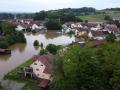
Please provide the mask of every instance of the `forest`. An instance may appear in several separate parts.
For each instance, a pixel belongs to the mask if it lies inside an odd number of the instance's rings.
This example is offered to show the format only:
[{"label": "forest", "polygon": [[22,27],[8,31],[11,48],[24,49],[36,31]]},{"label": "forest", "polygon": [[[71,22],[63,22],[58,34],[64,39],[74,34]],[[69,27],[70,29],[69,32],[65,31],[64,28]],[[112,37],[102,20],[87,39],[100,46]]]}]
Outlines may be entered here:
[{"label": "forest", "polygon": [[55,64],[54,71],[54,79],[51,85],[51,90],[120,90],[120,55],[119,57],[120,51],[120,47],[119,43],[106,43],[106,44],[97,48],[86,47],[82,48],[81,49],[80,45],[70,45],[64,53],[58,53],[56,56],[56,58],[54,64]]},{"label": "forest", "polygon": [[5,48],[5,49],[9,47],[9,46],[14,44],[17,43],[26,43],[26,40],[23,33],[21,32],[15,31],[15,28],[16,26],[10,23],[4,22],[0,22],[0,48]]}]

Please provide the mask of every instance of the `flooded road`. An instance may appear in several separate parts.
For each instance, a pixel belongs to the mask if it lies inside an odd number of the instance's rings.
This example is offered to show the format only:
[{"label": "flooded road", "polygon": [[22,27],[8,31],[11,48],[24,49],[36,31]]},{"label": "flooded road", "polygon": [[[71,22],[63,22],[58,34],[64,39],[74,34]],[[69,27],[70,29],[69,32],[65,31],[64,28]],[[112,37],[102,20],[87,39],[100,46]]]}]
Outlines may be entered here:
[{"label": "flooded road", "polygon": [[36,40],[38,40],[40,44],[42,42],[45,48],[48,44],[53,43],[51,44],[61,45],[65,45],[71,43],[73,42],[71,41],[75,41],[75,37],[73,36],[69,37],[71,36],[63,35],[54,31],[50,31],[46,33],[38,33],[34,34],[30,33],[26,33],[24,34],[26,38],[27,42],[27,44],[17,44],[13,45],[10,47],[8,48],[12,50],[12,51],[11,55],[0,55],[0,80],[4,77],[5,73],[6,75],[7,73],[26,61],[27,60],[37,54],[40,50],[40,48],[36,48],[33,46],[33,42]]}]

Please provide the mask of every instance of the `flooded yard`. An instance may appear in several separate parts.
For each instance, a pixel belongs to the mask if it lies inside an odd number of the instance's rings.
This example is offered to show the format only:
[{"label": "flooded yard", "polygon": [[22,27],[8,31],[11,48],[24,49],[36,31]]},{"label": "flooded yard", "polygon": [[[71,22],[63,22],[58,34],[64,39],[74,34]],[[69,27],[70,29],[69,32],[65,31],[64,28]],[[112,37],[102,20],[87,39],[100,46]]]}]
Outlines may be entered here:
[{"label": "flooded yard", "polygon": [[[9,90],[15,90],[15,88],[18,88],[16,89],[21,88],[16,86],[17,84],[18,83],[14,84],[16,82],[12,81],[6,81],[2,80],[5,74],[6,74],[23,63],[27,61],[25,60],[27,60],[35,55],[40,51],[40,47],[36,48],[33,46],[33,42],[36,40],[38,40],[40,44],[42,42],[45,48],[48,44],[53,43],[51,44],[61,45],[65,45],[71,43],[73,42],[71,41],[75,41],[75,37],[73,36],[70,37],[70,36],[65,35],[58,33],[54,31],[50,31],[46,33],[38,33],[34,34],[30,33],[26,33],[24,34],[26,38],[27,42],[27,44],[17,44],[13,45],[10,47],[8,48],[12,50],[12,51],[11,55],[0,55],[0,78],[2,85],[6,86],[6,85],[10,84],[8,85],[11,86],[11,84],[17,87],[13,87],[13,88]],[[24,84],[21,84],[17,86],[21,86]]]}]

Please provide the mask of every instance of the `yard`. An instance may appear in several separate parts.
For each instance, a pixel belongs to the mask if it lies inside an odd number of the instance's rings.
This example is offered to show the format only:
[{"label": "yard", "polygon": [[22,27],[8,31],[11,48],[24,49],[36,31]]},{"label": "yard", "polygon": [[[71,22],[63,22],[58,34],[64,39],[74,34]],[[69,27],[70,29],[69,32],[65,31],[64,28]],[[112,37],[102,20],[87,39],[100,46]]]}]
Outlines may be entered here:
[{"label": "yard", "polygon": [[37,85],[38,85],[38,80],[28,79],[24,77],[20,77],[18,74],[18,73],[22,67],[23,68],[28,66],[33,63],[32,62],[32,61],[30,58],[28,61],[16,68],[10,72],[6,75],[5,75],[4,79],[8,79],[18,81],[26,84],[25,85],[22,89],[23,90],[38,90],[39,89]]}]

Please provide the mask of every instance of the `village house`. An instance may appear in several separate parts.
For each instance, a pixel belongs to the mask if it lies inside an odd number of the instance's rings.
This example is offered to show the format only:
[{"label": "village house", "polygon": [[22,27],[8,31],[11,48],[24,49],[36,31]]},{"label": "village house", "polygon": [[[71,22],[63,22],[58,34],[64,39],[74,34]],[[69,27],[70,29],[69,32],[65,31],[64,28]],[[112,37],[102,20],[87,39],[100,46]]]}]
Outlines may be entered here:
[{"label": "village house", "polygon": [[103,29],[101,28],[103,27],[99,24],[97,24],[97,26],[89,28],[92,30],[96,30],[95,31]]},{"label": "village house", "polygon": [[34,56],[33,60],[33,64],[30,65],[31,68],[33,68],[33,72],[36,76],[37,77],[40,79],[41,79],[39,85],[38,85],[40,88],[40,90],[47,90],[47,89],[49,86],[50,81],[54,80],[53,79],[53,59],[54,59],[52,54],[48,54],[46,55],[38,56]]},{"label": "village house", "polygon": [[90,39],[100,40],[104,40],[106,38],[106,34],[105,34],[101,31],[90,31],[88,35],[88,37],[92,38]]},{"label": "village house", "polygon": [[115,16],[117,17],[113,17],[113,21],[117,21],[116,20],[120,22],[120,16]]},{"label": "village house", "polygon": [[109,33],[113,33],[116,37],[117,36],[119,35],[119,31],[116,25],[112,24],[107,24],[104,29],[105,31],[106,29]]},{"label": "village house", "polygon": [[32,30],[38,30],[45,29],[44,23],[46,22],[44,21],[34,21],[32,24]]},{"label": "village house", "polygon": [[89,33],[88,32],[86,29],[80,28],[74,28],[75,32],[75,35],[79,37],[84,36],[85,36]]},{"label": "village house", "polygon": [[89,48],[90,47],[94,47],[93,48],[101,46],[105,44],[105,41],[101,40],[95,40],[88,43]]},{"label": "village house", "polygon": [[68,32],[72,31],[71,24],[72,26],[73,22],[66,22],[66,23],[62,25],[62,33],[70,33]]},{"label": "village house", "polygon": [[26,29],[21,25],[16,25],[18,26],[14,29],[17,31],[22,31]]},{"label": "village house", "polygon": [[31,24],[33,21],[33,19],[16,19],[12,21],[12,22],[24,24]]},{"label": "village house", "polygon": [[99,22],[87,22],[89,23],[85,23],[84,26],[86,26],[91,30],[96,30],[94,31],[102,29],[102,25],[101,27],[102,21],[101,23]]},{"label": "village house", "polygon": [[48,55],[36,56],[33,58],[33,64],[29,66],[33,68],[33,71],[36,76],[41,79],[46,79],[51,81],[53,79],[52,75],[53,69],[53,55],[49,54]]},{"label": "village house", "polygon": [[71,30],[72,29],[65,24],[63,24],[62,27],[62,33],[69,33]]},{"label": "village house", "polygon": [[72,25],[71,23],[71,28],[82,28],[84,27],[80,24],[82,23],[73,23]]}]

